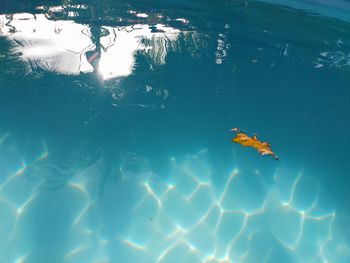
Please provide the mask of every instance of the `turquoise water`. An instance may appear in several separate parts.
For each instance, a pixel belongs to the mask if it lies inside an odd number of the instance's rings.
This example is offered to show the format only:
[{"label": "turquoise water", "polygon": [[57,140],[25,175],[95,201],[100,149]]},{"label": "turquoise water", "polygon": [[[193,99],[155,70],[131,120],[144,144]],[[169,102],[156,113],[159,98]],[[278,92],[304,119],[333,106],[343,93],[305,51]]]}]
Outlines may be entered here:
[{"label": "turquoise water", "polygon": [[[159,263],[181,262],[234,263],[350,263],[349,149],[350,107],[350,24],[329,7],[329,14],[264,2],[227,1],[218,3],[190,1],[155,3],[114,2],[105,0],[98,5],[75,1],[59,1],[38,5],[18,2],[1,11],[0,20],[0,263],[84,262]],[[235,126],[270,143],[280,160],[276,161],[270,156],[261,156],[254,150],[231,142]]]}]

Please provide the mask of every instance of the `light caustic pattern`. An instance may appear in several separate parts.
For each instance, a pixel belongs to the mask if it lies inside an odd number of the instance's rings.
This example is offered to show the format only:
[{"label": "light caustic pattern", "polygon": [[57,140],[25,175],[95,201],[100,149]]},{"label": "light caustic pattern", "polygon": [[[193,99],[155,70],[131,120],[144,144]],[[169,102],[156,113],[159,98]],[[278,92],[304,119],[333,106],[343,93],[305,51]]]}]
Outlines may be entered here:
[{"label": "light caustic pattern", "polygon": [[[333,226],[336,216],[336,212],[321,213],[318,203],[319,197],[319,188],[317,183],[304,179],[301,174],[289,182],[283,181],[282,175],[276,174],[274,178],[274,185],[264,189],[261,175],[256,171],[250,175],[241,174],[239,170],[235,169],[231,172],[223,186],[215,190],[211,181],[211,170],[204,158],[207,152],[203,151],[197,155],[190,156],[179,162],[174,158],[173,177],[174,183],[160,185],[151,178],[143,184],[145,192],[145,196],[135,208],[134,230],[125,242],[142,254],[142,258],[149,257],[146,262],[329,262],[342,262],[335,261],[336,255],[328,249],[334,245]],[[297,194],[302,195],[305,188],[313,194],[299,198]],[[148,215],[152,215],[151,219],[152,223],[148,224],[146,219]]]},{"label": "light caustic pattern", "polygon": [[[172,167],[166,178],[152,172],[145,160],[136,158],[136,162],[121,163],[117,173],[120,177],[118,182],[107,184],[103,198],[98,194],[102,177],[100,161],[80,170],[59,190],[49,191],[42,188],[45,180],[33,175],[33,168],[50,157],[44,143],[37,156],[25,161],[13,147],[4,143],[10,135],[0,136],[1,173],[0,190],[0,245],[1,249],[0,262],[94,262],[134,262],[155,263],[186,262],[229,263],[283,262],[338,263],[349,262],[350,254],[348,243],[339,233],[336,212],[322,208],[319,183],[301,173],[291,176],[285,171],[276,171],[272,183],[266,183],[258,171],[246,172],[237,168],[222,176],[215,176],[206,149],[196,154],[173,158]],[[132,165],[140,166],[134,169]]]},{"label": "light caustic pattern", "polygon": [[19,239],[20,237],[19,232],[22,227],[21,223],[31,205],[37,197],[39,183],[35,179],[36,183],[32,183],[30,178],[26,178],[25,175],[26,170],[33,165],[47,158],[48,153],[47,152],[45,143],[42,144],[42,149],[37,155],[33,157],[30,163],[26,162],[12,145],[8,146],[4,146],[8,138],[12,136],[8,133],[0,135],[0,247],[1,253],[0,258],[0,262],[17,262],[15,263],[25,262],[25,260],[30,254],[30,245],[23,249],[23,253],[19,254],[17,253],[22,245]]}]

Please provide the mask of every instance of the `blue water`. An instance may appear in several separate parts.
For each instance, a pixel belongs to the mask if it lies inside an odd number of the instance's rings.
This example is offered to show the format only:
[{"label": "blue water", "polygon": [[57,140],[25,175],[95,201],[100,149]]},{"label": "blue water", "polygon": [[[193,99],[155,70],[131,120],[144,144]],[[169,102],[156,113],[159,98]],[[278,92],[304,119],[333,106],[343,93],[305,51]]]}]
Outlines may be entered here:
[{"label": "blue water", "polygon": [[[83,1],[44,1],[39,5],[18,1],[12,4],[7,1],[0,13],[0,263],[92,262],[151,263],[189,262],[224,263],[350,263],[349,149],[350,109],[350,23],[331,6],[307,10],[295,5],[288,6],[258,1],[213,1],[117,2],[104,0],[98,5]],[[234,126],[269,142],[280,160],[276,161],[270,156],[261,156],[254,150],[231,142]]]}]

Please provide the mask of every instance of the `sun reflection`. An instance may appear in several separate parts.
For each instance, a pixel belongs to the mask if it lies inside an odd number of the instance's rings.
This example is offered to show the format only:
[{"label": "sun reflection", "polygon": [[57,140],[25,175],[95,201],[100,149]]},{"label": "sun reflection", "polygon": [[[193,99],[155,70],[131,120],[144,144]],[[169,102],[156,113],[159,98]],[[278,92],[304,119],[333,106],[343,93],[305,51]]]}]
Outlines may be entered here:
[{"label": "sun reflection", "polygon": [[[4,21],[0,29],[0,34],[4,35],[14,41],[15,52],[20,53],[23,60],[29,62],[33,70],[40,68],[46,71],[67,74],[77,74],[93,72],[97,73],[104,80],[129,76],[133,72],[135,65],[135,57],[138,52],[148,53],[153,58],[156,63],[164,64],[165,58],[169,47],[168,42],[176,42],[181,32],[180,30],[161,24],[156,24],[151,26],[147,24],[136,24],[128,26],[120,26],[116,27],[104,26],[97,27],[80,24],[67,20],[51,20],[44,14],[34,14],[23,13],[10,16],[0,15],[1,20]],[[52,7],[49,12],[62,12],[62,7]],[[135,13],[135,17],[146,18],[148,15],[144,13]]]}]

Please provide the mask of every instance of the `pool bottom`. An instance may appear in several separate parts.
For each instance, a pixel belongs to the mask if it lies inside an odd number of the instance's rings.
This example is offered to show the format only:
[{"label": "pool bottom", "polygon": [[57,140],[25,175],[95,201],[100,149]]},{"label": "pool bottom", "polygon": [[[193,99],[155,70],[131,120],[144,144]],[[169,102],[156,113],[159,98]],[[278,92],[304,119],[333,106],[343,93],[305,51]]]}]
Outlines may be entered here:
[{"label": "pool bottom", "polygon": [[[218,175],[208,157],[208,150],[203,149],[194,154],[181,155],[171,158],[172,167],[166,176],[154,172],[147,165],[147,160],[132,155],[133,161],[121,163],[117,180],[106,180],[102,196],[100,191],[103,174],[100,160],[78,171],[60,187],[47,189],[47,178],[58,177],[60,173],[48,163],[49,151],[44,147],[30,163],[19,154],[3,142],[1,146],[1,158],[9,161],[1,165],[2,173],[6,175],[0,186],[1,235],[0,246],[4,248],[0,258],[0,262],[155,262],[344,262],[350,259],[349,244],[343,235],[336,211],[327,206],[318,181],[304,173],[281,167],[274,173],[272,182],[267,182],[264,175],[248,166],[232,164],[227,173]],[[6,136],[2,136],[2,142],[6,140]],[[43,173],[56,173],[49,176]]]}]

